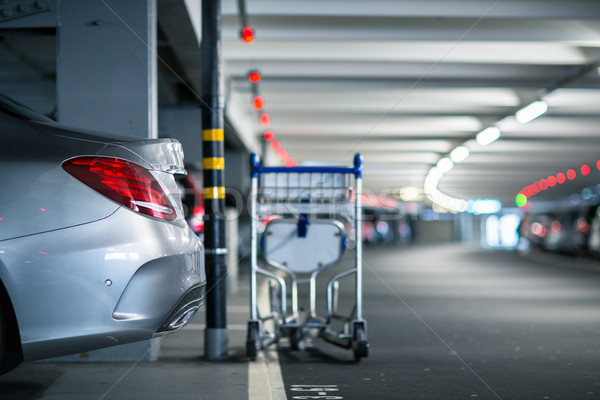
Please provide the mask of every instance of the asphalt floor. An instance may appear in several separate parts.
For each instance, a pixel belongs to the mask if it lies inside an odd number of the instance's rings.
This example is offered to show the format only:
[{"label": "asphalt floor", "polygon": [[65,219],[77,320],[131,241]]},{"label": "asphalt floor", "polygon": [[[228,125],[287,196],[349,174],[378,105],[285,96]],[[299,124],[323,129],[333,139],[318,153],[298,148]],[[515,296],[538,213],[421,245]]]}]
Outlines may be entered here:
[{"label": "asphalt floor", "polygon": [[[600,266],[598,262],[534,252],[525,255],[507,251],[484,250],[475,246],[442,245],[430,247],[398,248],[366,248],[364,260],[364,315],[368,322],[370,355],[356,363],[350,351],[336,347],[317,338],[311,341],[306,351],[292,351],[285,339],[276,348],[277,366],[282,375],[284,394],[274,392],[269,382],[260,378],[253,384],[264,390],[261,398],[270,399],[540,399],[560,399],[571,400],[600,398]],[[0,399],[251,399],[249,364],[245,354],[245,323],[249,312],[247,276],[242,275],[237,292],[228,297],[229,361],[209,361],[203,358],[203,310],[183,331],[161,338],[159,360],[154,362],[92,363],[66,363],[44,362],[26,363],[0,379]],[[354,293],[343,281],[340,297],[341,308],[352,304]]]}]

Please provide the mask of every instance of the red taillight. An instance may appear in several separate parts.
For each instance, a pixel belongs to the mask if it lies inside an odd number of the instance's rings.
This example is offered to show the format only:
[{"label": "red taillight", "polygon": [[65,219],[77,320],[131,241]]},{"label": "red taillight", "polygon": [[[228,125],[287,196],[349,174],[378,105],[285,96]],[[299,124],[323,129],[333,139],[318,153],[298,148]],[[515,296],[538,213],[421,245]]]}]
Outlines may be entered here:
[{"label": "red taillight", "polygon": [[578,218],[576,222],[576,228],[579,233],[585,235],[589,234],[590,230],[590,226],[588,222],[583,218]]},{"label": "red taillight", "polygon": [[558,221],[553,221],[551,224],[551,231],[555,233],[557,233],[561,231],[562,227],[561,223]]},{"label": "red taillight", "polygon": [[196,206],[193,211],[193,215],[189,222],[190,225],[192,229],[195,233],[200,233],[204,231],[204,223],[203,219],[204,215],[204,207],[202,206]]},{"label": "red taillight", "polygon": [[547,232],[547,228],[539,223],[538,222],[534,222],[531,226],[531,232],[535,235],[542,238],[546,236]]},{"label": "red taillight", "polygon": [[138,165],[119,158],[99,157],[90,156],[88,157],[79,157],[67,160],[62,165],[64,170],[91,188],[114,201],[140,213],[169,221],[176,219],[176,212],[163,189],[151,173],[146,169]]}]

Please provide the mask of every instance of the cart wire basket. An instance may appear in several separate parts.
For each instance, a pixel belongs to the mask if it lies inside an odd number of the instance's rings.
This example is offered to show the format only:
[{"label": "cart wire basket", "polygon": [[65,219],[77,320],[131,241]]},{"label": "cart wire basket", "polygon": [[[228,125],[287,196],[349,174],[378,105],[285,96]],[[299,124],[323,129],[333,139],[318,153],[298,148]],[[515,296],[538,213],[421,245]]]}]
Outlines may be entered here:
[{"label": "cart wire basket", "polygon": [[[246,353],[249,358],[255,360],[259,351],[285,337],[293,350],[303,350],[309,337],[320,337],[333,344],[352,351],[356,361],[368,356],[367,323],[362,314],[362,245],[361,230],[362,208],[362,180],[363,160],[360,154],[355,154],[353,166],[319,166],[261,167],[258,155],[252,153],[250,161],[252,184],[252,193],[250,202],[251,232],[250,318],[247,323]],[[320,273],[338,264],[346,250],[348,239],[354,243],[354,266],[336,274],[327,281],[325,297],[318,297],[326,300],[326,315],[318,315],[317,310],[317,278]],[[340,280],[354,275],[355,301],[348,316],[338,313],[338,296]],[[268,284],[269,311],[260,315],[257,302],[259,275],[263,284]],[[299,307],[299,286],[308,287],[308,310]],[[264,262],[259,266],[259,252]],[[333,329],[334,322],[343,329]]]}]

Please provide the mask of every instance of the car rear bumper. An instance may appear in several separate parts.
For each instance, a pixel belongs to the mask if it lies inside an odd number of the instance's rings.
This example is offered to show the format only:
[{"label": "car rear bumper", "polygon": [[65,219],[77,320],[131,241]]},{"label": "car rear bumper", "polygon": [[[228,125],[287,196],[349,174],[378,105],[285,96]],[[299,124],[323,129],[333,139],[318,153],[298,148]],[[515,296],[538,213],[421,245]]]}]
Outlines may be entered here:
[{"label": "car rear bumper", "polygon": [[10,296],[17,318],[25,361],[76,353],[150,338],[181,327],[203,302],[205,279],[203,246],[182,219],[167,223],[120,208],[113,215],[100,221],[50,232],[0,242],[0,275]]}]

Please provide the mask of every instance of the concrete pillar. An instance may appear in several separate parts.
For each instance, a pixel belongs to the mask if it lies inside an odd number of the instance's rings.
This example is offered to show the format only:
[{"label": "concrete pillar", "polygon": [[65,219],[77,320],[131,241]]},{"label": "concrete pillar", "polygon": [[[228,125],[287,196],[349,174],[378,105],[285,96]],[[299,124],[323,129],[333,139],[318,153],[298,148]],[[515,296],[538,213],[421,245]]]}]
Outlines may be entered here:
[{"label": "concrete pillar", "polygon": [[127,134],[142,138],[157,138],[157,81],[156,58],[156,0],[107,0],[102,2],[95,0],[62,0],[59,9],[60,25],[58,29],[57,87],[58,121],[63,124],[110,133]]},{"label": "concrete pillar", "polygon": [[474,222],[473,215],[468,213],[459,213],[454,216],[454,241],[462,243],[466,243],[473,242],[474,239],[473,234],[474,226],[473,228]]}]

